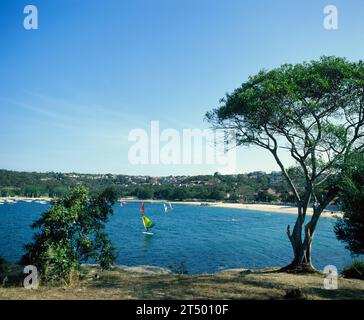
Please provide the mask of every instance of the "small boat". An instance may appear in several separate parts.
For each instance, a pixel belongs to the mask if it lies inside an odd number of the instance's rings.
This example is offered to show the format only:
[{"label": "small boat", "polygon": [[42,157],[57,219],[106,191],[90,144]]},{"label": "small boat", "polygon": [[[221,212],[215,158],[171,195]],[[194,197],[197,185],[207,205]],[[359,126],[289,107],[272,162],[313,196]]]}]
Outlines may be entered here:
[{"label": "small boat", "polygon": [[123,207],[127,204],[125,201],[120,201],[120,206]]},{"label": "small boat", "polygon": [[47,201],[43,200],[35,200],[37,201],[33,201],[36,203],[45,205],[46,203],[47,205]]},{"label": "small boat", "polygon": [[164,210],[166,213],[172,211],[173,209],[173,208],[171,203],[163,203],[164,207]]}]

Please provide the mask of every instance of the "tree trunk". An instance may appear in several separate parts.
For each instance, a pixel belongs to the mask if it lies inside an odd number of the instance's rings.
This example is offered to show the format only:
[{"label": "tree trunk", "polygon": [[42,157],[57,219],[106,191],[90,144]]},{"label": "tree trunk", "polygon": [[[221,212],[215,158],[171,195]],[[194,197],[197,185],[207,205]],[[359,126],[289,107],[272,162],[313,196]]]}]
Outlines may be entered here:
[{"label": "tree trunk", "polygon": [[[304,216],[300,212],[300,207],[299,212],[292,234],[291,235],[288,227],[287,233],[292,246],[294,257],[291,263],[287,266],[281,269],[281,271],[294,272],[315,272],[316,270],[312,264],[311,251],[312,243],[318,219],[320,217],[322,210],[314,207],[314,212],[312,217],[310,221],[304,226]],[[303,233],[303,226],[304,228],[304,236]]]}]

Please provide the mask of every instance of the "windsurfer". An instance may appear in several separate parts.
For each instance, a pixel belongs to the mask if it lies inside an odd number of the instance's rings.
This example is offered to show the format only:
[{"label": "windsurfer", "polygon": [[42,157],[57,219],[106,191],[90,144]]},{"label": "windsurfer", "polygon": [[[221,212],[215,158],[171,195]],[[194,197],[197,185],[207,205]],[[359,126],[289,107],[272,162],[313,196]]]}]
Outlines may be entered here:
[{"label": "windsurfer", "polygon": [[[148,228],[145,224],[144,226],[145,228],[145,232],[149,232],[149,226]],[[143,222],[145,218],[146,218],[143,212],[142,215]]]}]

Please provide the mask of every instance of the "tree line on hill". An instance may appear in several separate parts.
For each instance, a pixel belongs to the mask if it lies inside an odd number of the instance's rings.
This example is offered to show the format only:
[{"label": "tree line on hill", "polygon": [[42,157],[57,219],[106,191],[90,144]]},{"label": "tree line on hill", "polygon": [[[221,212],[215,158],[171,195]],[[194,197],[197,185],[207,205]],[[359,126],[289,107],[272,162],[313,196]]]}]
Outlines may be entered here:
[{"label": "tree line on hill", "polygon": [[286,183],[278,173],[267,174],[263,172],[255,172],[247,174],[229,175],[222,175],[216,172],[214,175],[154,177],[144,176],[134,176],[106,174],[102,175],[69,173],[53,173],[20,172],[4,170],[0,170],[0,196],[5,197],[13,196],[34,197],[63,197],[71,189],[78,186],[83,186],[90,190],[90,194],[98,194],[108,187],[112,187],[116,193],[118,197],[134,197],[140,199],[161,199],[182,201],[187,200],[204,200],[237,202],[241,201],[250,202],[272,202],[276,201],[285,202],[294,202],[293,195],[288,190]]}]

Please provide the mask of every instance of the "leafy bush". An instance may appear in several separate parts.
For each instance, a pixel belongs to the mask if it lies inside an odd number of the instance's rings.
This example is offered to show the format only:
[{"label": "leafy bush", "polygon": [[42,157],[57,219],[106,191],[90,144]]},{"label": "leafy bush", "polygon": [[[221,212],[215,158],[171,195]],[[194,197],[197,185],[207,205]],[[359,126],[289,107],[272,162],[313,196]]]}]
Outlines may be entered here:
[{"label": "leafy bush", "polygon": [[347,266],[342,272],[342,275],[346,278],[359,279],[364,280],[364,261],[354,261],[351,265]]},{"label": "leafy bush", "polygon": [[69,283],[80,275],[81,264],[91,260],[94,262],[99,263],[102,268],[108,268],[113,262],[115,258],[114,253],[114,249],[104,230],[105,224],[108,220],[108,216],[112,213],[112,206],[116,200],[116,195],[111,189],[107,189],[99,195],[91,198],[87,189],[83,187],[77,187],[69,192],[65,197],[55,201],[48,211],[42,214],[41,218],[32,225],[32,229],[39,229],[39,232],[34,235],[32,243],[25,245],[26,253],[21,260],[22,264],[31,264],[36,265],[42,279],[46,281],[64,281]]},{"label": "leafy bush", "polygon": [[337,220],[334,230],[338,239],[346,243],[346,247],[354,254],[364,254],[364,213],[363,209],[364,205],[364,153],[355,153],[351,155],[350,162],[346,171],[346,175],[343,179],[341,189],[340,197],[343,205],[344,217]]}]

